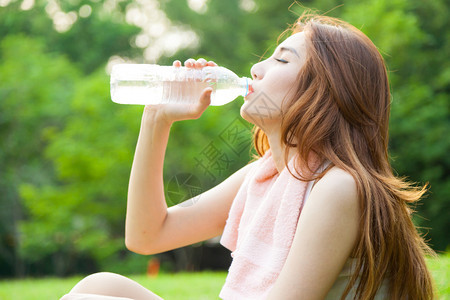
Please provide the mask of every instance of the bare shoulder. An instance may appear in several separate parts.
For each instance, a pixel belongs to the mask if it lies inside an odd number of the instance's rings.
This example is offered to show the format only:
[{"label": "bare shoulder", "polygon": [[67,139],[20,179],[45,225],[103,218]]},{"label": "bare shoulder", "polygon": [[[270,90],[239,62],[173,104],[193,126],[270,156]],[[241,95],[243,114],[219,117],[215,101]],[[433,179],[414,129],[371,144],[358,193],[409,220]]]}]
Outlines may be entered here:
[{"label": "bare shoulder", "polygon": [[301,213],[292,245],[285,263],[268,299],[324,299],[336,280],[352,251],[358,238],[359,228],[359,211],[358,207],[356,182],[350,174],[341,169],[334,167],[327,172],[315,185]]},{"label": "bare shoulder", "polygon": [[348,172],[342,169],[337,167],[333,167],[316,183],[312,191],[313,194],[324,196],[329,204],[333,204],[346,207],[358,205],[358,198],[357,185],[355,180],[352,175]]}]

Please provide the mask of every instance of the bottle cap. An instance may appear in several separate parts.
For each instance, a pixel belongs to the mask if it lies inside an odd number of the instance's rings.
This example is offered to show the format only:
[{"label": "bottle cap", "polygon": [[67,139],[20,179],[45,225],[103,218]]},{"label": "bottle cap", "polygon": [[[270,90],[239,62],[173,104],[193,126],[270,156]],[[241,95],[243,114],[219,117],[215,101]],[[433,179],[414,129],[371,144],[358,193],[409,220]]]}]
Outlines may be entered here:
[{"label": "bottle cap", "polygon": [[246,96],[252,91],[252,85],[251,87],[252,81],[250,78],[244,77],[242,78],[245,79],[245,92],[243,96],[245,97]]}]

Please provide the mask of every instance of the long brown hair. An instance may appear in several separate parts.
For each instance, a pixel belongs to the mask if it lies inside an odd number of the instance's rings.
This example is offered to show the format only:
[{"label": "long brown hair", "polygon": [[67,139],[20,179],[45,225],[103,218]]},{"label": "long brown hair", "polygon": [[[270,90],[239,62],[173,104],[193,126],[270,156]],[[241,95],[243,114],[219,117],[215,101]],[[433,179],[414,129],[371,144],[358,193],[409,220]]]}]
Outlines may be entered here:
[{"label": "long brown hair", "polygon": [[[383,58],[369,38],[353,26],[338,19],[305,13],[286,31],[293,34],[301,31],[305,33],[307,46],[306,61],[299,72],[297,92],[294,99],[284,99],[289,102],[281,123],[281,142],[286,145],[285,160],[287,166],[288,147],[295,147],[299,157],[298,166],[308,166],[308,155],[314,153],[323,162],[327,160],[332,162],[328,168],[314,177],[295,177],[301,180],[311,180],[323,177],[331,167],[336,166],[350,173],[356,181],[360,206],[360,233],[352,254],[359,261],[341,300],[345,298],[352,288],[356,286],[355,299],[372,299],[386,277],[389,281],[389,299],[432,299],[434,291],[433,282],[425,261],[425,254],[433,255],[433,251],[428,247],[423,238],[417,231],[411,219],[412,210],[409,205],[419,200],[426,191],[426,187],[419,187],[393,174],[388,155],[388,128],[390,109],[390,92],[387,73]],[[267,136],[261,128],[254,126],[253,131],[253,142],[258,155],[262,156],[270,147]]]}]

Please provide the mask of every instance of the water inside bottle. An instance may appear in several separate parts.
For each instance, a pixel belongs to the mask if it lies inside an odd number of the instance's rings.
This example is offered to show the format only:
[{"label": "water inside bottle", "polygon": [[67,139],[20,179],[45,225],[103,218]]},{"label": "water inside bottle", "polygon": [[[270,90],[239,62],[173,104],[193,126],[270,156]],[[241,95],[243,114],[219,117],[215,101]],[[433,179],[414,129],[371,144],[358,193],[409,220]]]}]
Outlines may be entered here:
[{"label": "water inside bottle", "polygon": [[119,103],[126,104],[130,103],[143,105],[150,104],[149,101],[153,101],[153,104],[158,102],[162,98],[163,92],[163,87],[159,84],[146,81],[138,80],[118,80],[113,82],[111,86],[111,96],[113,101]]},{"label": "water inside bottle", "polygon": [[197,103],[203,90],[211,85],[213,88],[213,95],[215,92],[214,86],[208,82],[192,81],[162,81],[162,99],[163,103]]},{"label": "water inside bottle", "polygon": [[211,105],[213,106],[226,104],[243,93],[242,86],[233,81],[217,82],[191,80],[185,81],[174,80],[152,81],[134,77],[125,79],[114,78],[111,82],[111,97],[114,102],[124,104],[139,104],[144,105],[164,103],[197,103],[203,90],[208,87],[212,87],[213,91],[211,95]]}]

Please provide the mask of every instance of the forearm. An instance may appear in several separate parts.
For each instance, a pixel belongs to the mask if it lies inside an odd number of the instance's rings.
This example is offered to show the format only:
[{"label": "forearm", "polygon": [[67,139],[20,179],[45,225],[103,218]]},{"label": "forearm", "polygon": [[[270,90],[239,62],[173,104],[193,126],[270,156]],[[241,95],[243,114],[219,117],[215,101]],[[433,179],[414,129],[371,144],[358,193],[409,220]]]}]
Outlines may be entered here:
[{"label": "forearm", "polygon": [[129,182],[126,221],[125,239],[127,247],[140,252],[145,248],[158,233],[162,225],[167,214],[167,207],[164,196],[163,173],[164,158],[168,140],[171,124],[159,120],[156,110],[146,108],[142,118],[141,127],[134,158]]}]

